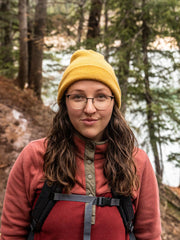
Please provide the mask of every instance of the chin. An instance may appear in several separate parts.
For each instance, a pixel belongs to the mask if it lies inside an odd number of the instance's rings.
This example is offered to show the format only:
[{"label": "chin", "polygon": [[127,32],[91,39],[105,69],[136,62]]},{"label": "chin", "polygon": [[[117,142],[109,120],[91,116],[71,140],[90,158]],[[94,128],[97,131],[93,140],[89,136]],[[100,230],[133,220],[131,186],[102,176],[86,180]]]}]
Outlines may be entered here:
[{"label": "chin", "polygon": [[101,135],[87,134],[88,133],[84,134],[81,133],[81,135],[85,136],[84,137],[89,139],[93,141],[101,141],[102,140],[102,136]]}]

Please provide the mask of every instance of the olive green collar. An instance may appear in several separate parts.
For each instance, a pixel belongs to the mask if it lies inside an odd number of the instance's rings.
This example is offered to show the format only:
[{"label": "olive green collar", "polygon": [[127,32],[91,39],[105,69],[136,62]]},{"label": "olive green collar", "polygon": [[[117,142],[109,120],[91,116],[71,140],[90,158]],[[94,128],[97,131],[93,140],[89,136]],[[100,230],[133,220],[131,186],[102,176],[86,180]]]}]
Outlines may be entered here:
[{"label": "olive green collar", "polygon": [[80,139],[86,143],[89,142],[91,144],[96,145],[100,145],[104,144],[108,142],[108,139],[101,141],[95,141],[89,138],[87,138],[80,134],[79,132],[75,131],[74,134],[78,136]]}]

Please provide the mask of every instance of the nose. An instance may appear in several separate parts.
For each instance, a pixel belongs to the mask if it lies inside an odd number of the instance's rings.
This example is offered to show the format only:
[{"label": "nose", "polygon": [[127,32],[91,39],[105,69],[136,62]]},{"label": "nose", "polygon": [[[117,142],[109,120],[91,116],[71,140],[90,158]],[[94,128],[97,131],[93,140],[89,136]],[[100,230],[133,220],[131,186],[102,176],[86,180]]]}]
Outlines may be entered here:
[{"label": "nose", "polygon": [[93,103],[93,99],[89,98],[90,99],[87,99],[86,105],[84,109],[84,112],[88,114],[92,114],[97,111],[96,110],[96,109]]}]

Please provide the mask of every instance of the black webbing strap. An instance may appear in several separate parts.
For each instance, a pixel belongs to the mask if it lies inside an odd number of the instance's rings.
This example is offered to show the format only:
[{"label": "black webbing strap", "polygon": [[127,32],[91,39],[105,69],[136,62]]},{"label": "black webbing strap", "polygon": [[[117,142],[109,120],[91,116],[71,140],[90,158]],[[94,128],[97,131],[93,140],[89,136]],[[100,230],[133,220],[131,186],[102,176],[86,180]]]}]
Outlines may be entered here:
[{"label": "black webbing strap", "polygon": [[129,236],[130,240],[136,240],[136,238],[133,231],[134,229],[134,224],[133,226],[134,218],[134,211],[132,205],[132,201],[130,196],[117,195],[116,193],[112,192],[112,195],[114,198],[121,199],[121,203],[118,207],[118,209],[123,220],[123,222],[127,232],[129,233]]},{"label": "black webbing strap", "polygon": [[91,224],[92,210],[92,206],[95,205],[103,207],[106,206],[120,206],[120,199],[113,198],[101,197],[90,196],[84,195],[70,194],[54,193],[54,198],[52,198],[56,201],[68,201],[83,202],[88,203],[85,208],[84,223],[84,231],[83,240],[90,240],[91,238]]},{"label": "black webbing strap", "polygon": [[32,211],[31,216],[32,218],[30,226],[30,232],[28,236],[27,240],[33,240],[34,238],[34,232],[40,232],[43,224],[49,213],[55,204],[57,202],[53,200],[54,192],[56,191],[61,192],[61,188],[55,184],[51,185],[53,186],[48,186],[47,182],[45,182],[43,186],[42,190],[38,199],[33,210]]}]

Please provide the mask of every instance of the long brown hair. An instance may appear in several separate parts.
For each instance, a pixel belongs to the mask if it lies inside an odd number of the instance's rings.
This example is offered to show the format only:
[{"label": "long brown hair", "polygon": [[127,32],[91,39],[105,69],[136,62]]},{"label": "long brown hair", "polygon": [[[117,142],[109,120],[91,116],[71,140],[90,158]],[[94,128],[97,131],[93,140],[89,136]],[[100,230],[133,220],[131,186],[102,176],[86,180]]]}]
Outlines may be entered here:
[{"label": "long brown hair", "polygon": [[106,158],[104,166],[104,174],[107,179],[109,184],[113,190],[117,193],[125,195],[132,195],[133,191],[138,189],[139,185],[139,182],[133,157],[137,149],[136,144],[137,146],[137,141],[132,131],[125,120],[118,107],[115,104],[113,111],[111,119],[108,125],[107,137],[108,141],[108,148],[106,152]]},{"label": "long brown hair", "polygon": [[[106,152],[106,159],[104,165],[104,174],[107,179],[110,186],[114,191],[121,194],[128,195],[132,194],[133,190],[138,189],[138,178],[136,172],[136,168],[133,159],[133,153],[135,148],[135,144],[136,140],[133,133],[127,124],[118,108],[115,103],[111,119],[107,127],[106,136],[108,140],[108,148]],[[74,186],[76,182],[75,176],[76,172],[75,149],[73,139],[74,129],[69,119],[68,115],[65,101],[65,97],[63,97],[60,104],[59,109],[53,120],[53,124],[49,134],[46,140],[47,144],[46,152],[44,156],[44,168],[45,178],[50,182],[58,182],[62,185],[65,192],[69,192]]]}]

